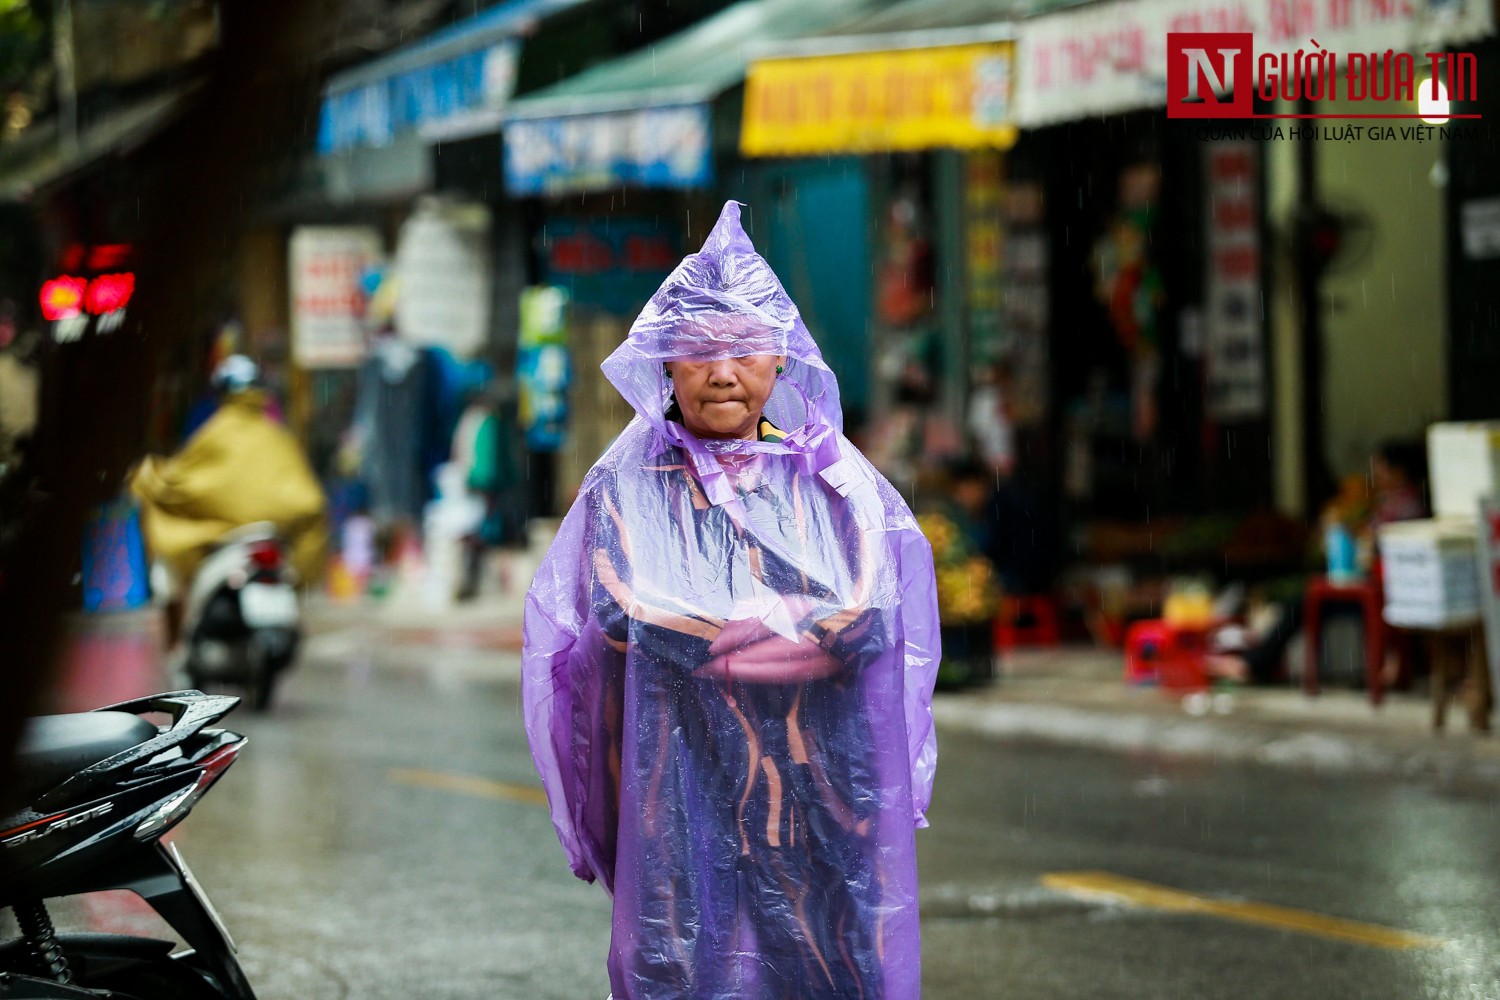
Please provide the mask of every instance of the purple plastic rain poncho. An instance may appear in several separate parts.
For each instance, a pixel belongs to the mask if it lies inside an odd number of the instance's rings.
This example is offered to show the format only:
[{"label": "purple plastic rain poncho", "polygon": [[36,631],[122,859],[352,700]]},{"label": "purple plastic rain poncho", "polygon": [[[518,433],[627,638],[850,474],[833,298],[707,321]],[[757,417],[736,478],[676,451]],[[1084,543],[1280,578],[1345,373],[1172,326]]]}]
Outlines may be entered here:
[{"label": "purple plastic rain poncho", "polygon": [[[522,698],[531,748],[549,798],[553,821],[575,875],[601,881],[614,898],[608,971],[615,1000],[746,1000],[846,998],[913,1000],[921,995],[915,829],[924,823],[937,760],[930,701],[940,653],[932,554],[904,500],[843,436],[837,384],[789,297],[741,228],[737,203],[729,202],[701,252],[685,258],[657,292],[602,369],[638,414],[588,474],[527,595]],[[757,441],[700,440],[667,416],[673,400],[663,361],[786,355]]]}]

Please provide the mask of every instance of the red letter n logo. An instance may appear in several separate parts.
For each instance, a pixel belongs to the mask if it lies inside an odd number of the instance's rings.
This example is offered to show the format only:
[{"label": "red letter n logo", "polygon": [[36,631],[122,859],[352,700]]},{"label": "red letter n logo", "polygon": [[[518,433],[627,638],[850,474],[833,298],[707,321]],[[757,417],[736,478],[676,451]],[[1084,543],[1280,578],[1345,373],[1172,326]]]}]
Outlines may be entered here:
[{"label": "red letter n logo", "polygon": [[1253,40],[1249,32],[1237,33],[1169,33],[1167,37],[1167,113],[1169,118],[1246,118],[1251,116],[1254,82],[1252,78]]}]

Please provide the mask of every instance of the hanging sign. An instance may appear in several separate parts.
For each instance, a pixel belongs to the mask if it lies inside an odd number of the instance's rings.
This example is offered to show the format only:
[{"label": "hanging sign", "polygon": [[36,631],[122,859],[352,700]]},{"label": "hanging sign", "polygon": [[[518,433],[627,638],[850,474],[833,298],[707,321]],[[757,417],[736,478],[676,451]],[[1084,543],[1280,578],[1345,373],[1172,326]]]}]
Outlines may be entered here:
[{"label": "hanging sign", "polygon": [[300,227],[294,231],[290,245],[291,331],[294,359],[303,369],[356,367],[366,354],[363,321],[367,297],[361,283],[366,272],[380,261],[382,244],[378,231],[368,227]]},{"label": "hanging sign", "polygon": [[989,43],[758,60],[749,68],[740,145],[745,156],[777,156],[919,150],[933,148],[1009,148],[1019,135],[1011,117],[1013,43],[998,41]]},{"label": "hanging sign", "polygon": [[565,317],[568,298],[565,290],[552,286],[539,286],[525,289],[521,294],[517,355],[517,379],[520,390],[519,415],[527,446],[531,451],[543,453],[559,451],[566,440],[568,409],[566,392],[571,381],[571,364],[567,343]]},{"label": "hanging sign", "polygon": [[1051,269],[1051,250],[1046,226],[1045,193],[1043,186],[1037,182],[1009,183],[1003,191],[1003,241],[1000,251],[1002,271],[1002,345],[1013,370],[1007,403],[1011,420],[1018,426],[1038,426],[1048,420],[1051,376],[1049,337],[1051,318],[1049,288]]},{"label": "hanging sign", "polygon": [[396,272],[399,282],[395,313],[397,330],[408,343],[443,348],[458,357],[474,357],[488,344],[490,301],[489,211],[484,205],[454,205],[432,202],[422,204],[402,228],[396,256]]},{"label": "hanging sign", "polygon": [[1261,296],[1261,272],[1256,150],[1250,141],[1226,141],[1209,144],[1205,152],[1207,180],[1206,216],[1207,282],[1205,325],[1206,405],[1212,417],[1222,421],[1253,419],[1264,415],[1266,391]]},{"label": "hanging sign", "polygon": [[994,354],[1005,345],[1000,342],[1002,328],[1003,207],[1002,161],[999,153],[989,150],[978,150],[969,153],[966,158],[964,190],[967,302],[973,347],[980,356],[993,358]]}]

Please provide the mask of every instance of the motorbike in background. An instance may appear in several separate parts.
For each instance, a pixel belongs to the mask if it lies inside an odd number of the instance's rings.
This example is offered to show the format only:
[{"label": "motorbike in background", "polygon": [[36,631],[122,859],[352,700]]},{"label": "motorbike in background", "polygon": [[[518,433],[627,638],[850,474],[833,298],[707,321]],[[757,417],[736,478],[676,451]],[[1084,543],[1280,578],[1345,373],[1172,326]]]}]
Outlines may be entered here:
[{"label": "motorbike in background", "polygon": [[[17,752],[19,811],[0,818],[0,909],[11,907],[22,937],[0,943],[0,1000],[255,1000],[237,959],[232,939],[176,847],[162,841],[236,759],[247,741],[239,734],[211,726],[239,704],[238,698],[179,691],[83,713],[30,719]],[[173,942],[141,937],[93,933],[57,933],[45,905],[48,899],[121,889],[135,892],[154,908],[181,937],[190,949],[174,954]],[[159,726],[141,716],[160,713],[170,720]]]},{"label": "motorbike in background", "polygon": [[204,689],[226,684],[243,688],[251,708],[260,712],[270,707],[279,675],[294,661],[302,637],[301,612],[292,569],[288,563],[286,547],[270,523],[256,523],[234,530],[222,538],[201,562],[188,589],[183,622],[185,650],[180,666],[191,686]]}]

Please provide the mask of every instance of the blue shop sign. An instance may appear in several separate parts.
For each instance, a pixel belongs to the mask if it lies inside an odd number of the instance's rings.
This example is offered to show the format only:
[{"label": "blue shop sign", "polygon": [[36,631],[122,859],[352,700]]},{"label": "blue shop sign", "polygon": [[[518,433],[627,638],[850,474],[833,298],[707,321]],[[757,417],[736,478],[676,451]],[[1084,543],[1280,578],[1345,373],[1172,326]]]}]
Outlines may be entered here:
[{"label": "blue shop sign", "polygon": [[324,156],[364,147],[382,147],[391,144],[397,136],[487,110],[498,111],[513,93],[518,44],[510,39],[373,79],[330,84],[322,104],[317,149]]},{"label": "blue shop sign", "polygon": [[703,188],[711,183],[710,108],[703,104],[545,118],[511,120],[504,125],[506,189],[513,195],[532,195],[607,189],[624,185],[677,189]]}]

